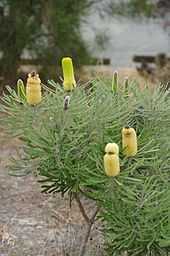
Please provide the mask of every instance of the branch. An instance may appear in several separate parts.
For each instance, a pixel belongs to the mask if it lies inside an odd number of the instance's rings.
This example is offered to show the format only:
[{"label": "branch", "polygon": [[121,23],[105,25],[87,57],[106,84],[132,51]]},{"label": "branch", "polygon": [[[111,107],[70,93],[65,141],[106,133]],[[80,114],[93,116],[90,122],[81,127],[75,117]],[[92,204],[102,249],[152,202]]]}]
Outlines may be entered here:
[{"label": "branch", "polygon": [[100,209],[101,208],[97,207],[91,218],[89,223],[88,226],[84,241],[83,240],[83,244],[81,248],[80,255],[78,256],[84,256],[85,254],[87,244],[90,234],[93,223],[94,224],[96,216]]},{"label": "branch", "polygon": [[90,220],[86,213],[84,208],[77,193],[75,193],[75,199],[79,207],[81,213],[88,225],[90,222]]}]

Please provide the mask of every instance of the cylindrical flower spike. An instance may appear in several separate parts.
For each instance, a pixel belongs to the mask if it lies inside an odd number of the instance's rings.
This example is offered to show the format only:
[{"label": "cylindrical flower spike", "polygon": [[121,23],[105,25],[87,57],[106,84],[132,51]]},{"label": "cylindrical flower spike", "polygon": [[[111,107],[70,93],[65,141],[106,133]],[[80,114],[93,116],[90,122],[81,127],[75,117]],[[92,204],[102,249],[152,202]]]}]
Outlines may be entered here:
[{"label": "cylindrical flower spike", "polygon": [[76,88],[76,81],[75,81],[73,65],[72,60],[70,57],[66,57],[62,59],[62,65],[64,81],[63,82],[64,90],[67,91],[72,91],[75,86]]},{"label": "cylindrical flower spike", "polygon": [[41,89],[41,81],[38,74],[35,73],[37,72],[33,72],[29,74],[28,74],[26,90],[26,95],[27,103],[31,105],[36,105],[41,102],[42,98]]},{"label": "cylindrical flower spike", "polygon": [[137,153],[137,149],[138,147],[137,142],[137,138],[136,131],[132,128],[128,127],[124,127],[122,130],[122,145],[124,154],[128,157],[135,156]]},{"label": "cylindrical flower spike", "polygon": [[115,93],[117,93],[118,87],[118,73],[116,70],[113,75],[112,82],[112,91]]},{"label": "cylindrical flower spike", "polygon": [[105,153],[104,158],[104,167],[106,175],[109,176],[115,177],[115,176],[119,175],[120,171],[120,166],[118,152],[119,154],[119,148],[117,144],[113,143],[108,143],[105,148],[106,155]]}]

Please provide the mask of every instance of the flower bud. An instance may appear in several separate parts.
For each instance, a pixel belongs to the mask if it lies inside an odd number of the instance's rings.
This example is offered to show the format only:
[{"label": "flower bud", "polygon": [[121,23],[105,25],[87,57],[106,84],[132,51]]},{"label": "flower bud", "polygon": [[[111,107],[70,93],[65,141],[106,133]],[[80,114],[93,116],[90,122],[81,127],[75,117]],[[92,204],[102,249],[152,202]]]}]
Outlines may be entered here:
[{"label": "flower bud", "polygon": [[117,93],[118,87],[118,73],[116,70],[113,75],[112,82],[112,91],[115,93]]},{"label": "flower bud", "polygon": [[41,89],[41,81],[39,77],[39,75],[34,72],[33,72],[29,74],[28,74],[26,90],[26,95],[27,103],[31,105],[36,105],[41,102],[42,98]]},{"label": "flower bud", "polygon": [[24,98],[25,100],[26,97],[25,92],[25,88],[24,83],[22,79],[18,79],[17,84],[17,94],[19,98]]},{"label": "flower bud", "polygon": [[67,91],[72,91],[75,86],[76,88],[76,81],[75,81],[73,65],[72,60],[70,57],[66,57],[62,59],[62,65],[64,81],[63,82],[64,90]]},{"label": "flower bud", "polygon": [[104,158],[104,166],[105,172],[107,176],[114,176],[112,177],[119,175],[120,171],[119,154],[118,156],[119,150],[119,148],[117,144],[113,143],[108,143],[105,148],[106,155],[105,153]]},{"label": "flower bud", "polygon": [[128,127],[124,127],[122,130],[122,145],[124,154],[128,157],[133,156],[135,156],[137,153],[137,138],[136,131],[132,128]]},{"label": "flower bud", "polygon": [[119,155],[119,146],[115,143],[108,143],[105,148],[105,152],[109,154],[110,154],[110,153]]}]

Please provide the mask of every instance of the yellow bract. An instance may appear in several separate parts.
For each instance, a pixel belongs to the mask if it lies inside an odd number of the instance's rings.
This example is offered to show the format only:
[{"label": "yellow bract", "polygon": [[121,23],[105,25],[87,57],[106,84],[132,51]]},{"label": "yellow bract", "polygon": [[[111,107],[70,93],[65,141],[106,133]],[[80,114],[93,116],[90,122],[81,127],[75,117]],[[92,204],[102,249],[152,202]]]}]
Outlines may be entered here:
[{"label": "yellow bract", "polygon": [[41,102],[42,98],[41,89],[41,81],[39,77],[39,75],[34,72],[33,72],[29,74],[28,75],[26,90],[26,95],[27,103],[31,105],[36,105]]},{"label": "yellow bract", "polygon": [[62,65],[64,81],[63,82],[64,90],[67,91],[72,91],[75,86],[76,88],[76,81],[75,81],[73,65],[72,60],[70,57],[66,57],[62,59]]},{"label": "yellow bract", "polygon": [[119,154],[119,148],[117,144],[115,143],[108,143],[105,148],[105,152],[108,153],[118,154],[117,155]]},{"label": "yellow bract", "polygon": [[122,130],[122,145],[124,154],[128,157],[133,156],[137,154],[137,137],[136,132],[133,128],[125,127]]}]

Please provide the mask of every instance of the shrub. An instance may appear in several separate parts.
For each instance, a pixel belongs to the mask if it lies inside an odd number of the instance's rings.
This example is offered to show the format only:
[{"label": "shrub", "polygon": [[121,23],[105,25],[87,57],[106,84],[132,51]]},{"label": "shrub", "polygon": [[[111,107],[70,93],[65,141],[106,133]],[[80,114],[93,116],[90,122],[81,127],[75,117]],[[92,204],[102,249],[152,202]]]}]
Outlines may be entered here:
[{"label": "shrub", "polygon": [[[24,166],[24,170],[31,167],[33,172],[36,169],[43,192],[69,194],[71,200],[75,199],[81,204],[80,198],[81,194],[96,202],[97,207],[91,220],[84,214],[90,229],[97,214],[103,223],[103,232],[105,239],[106,255],[120,255],[125,252],[129,255],[166,255],[170,250],[170,172],[169,168],[170,160],[170,102],[169,91],[165,91],[158,88],[151,90],[147,86],[142,90],[133,82],[126,84],[126,88],[119,86],[111,86],[111,81],[106,83],[100,79],[92,80],[90,90],[83,86],[77,86],[72,92],[65,92],[62,86],[53,81],[49,81],[49,86],[44,86],[44,95],[41,103],[35,106],[28,105],[22,94],[18,94],[11,88],[7,87],[9,94],[4,94],[0,110],[4,115],[1,124],[12,134],[19,137],[24,143],[24,155],[21,160],[15,161],[15,170]],[[113,142],[119,144],[120,174],[115,177],[110,177],[105,174],[103,162],[105,144]],[[138,153],[132,157],[125,157],[121,144],[121,131],[124,126],[134,127],[138,137]],[[83,248],[80,255],[84,255],[85,248]]]}]

